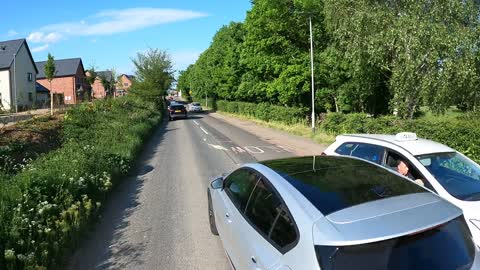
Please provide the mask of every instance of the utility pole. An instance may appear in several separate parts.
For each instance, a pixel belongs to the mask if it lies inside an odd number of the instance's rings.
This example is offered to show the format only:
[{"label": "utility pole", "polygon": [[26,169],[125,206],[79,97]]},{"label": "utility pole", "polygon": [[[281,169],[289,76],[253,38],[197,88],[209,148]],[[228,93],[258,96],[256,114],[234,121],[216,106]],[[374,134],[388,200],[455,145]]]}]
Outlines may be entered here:
[{"label": "utility pole", "polygon": [[312,27],[311,14],[309,17],[310,38],[310,44],[311,72],[311,81],[312,101],[312,118],[311,116],[312,122],[312,132],[315,133],[315,99],[314,80],[314,71],[313,52],[313,38]]},{"label": "utility pole", "polygon": [[14,80],[14,95],[15,109],[15,113],[18,113],[18,109],[17,94],[17,90],[16,73],[16,53],[14,53],[14,60],[13,58],[14,66],[14,70],[13,74]]},{"label": "utility pole", "polygon": [[205,97],[206,102],[205,105],[206,103],[205,107],[208,107],[208,94],[206,91],[206,99]]}]

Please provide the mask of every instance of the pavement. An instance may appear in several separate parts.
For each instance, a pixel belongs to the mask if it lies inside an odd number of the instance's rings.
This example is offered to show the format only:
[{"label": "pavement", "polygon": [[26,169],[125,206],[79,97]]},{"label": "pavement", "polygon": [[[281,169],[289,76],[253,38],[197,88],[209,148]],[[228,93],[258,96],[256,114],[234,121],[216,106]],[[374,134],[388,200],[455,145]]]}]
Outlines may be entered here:
[{"label": "pavement", "polygon": [[255,125],[213,114],[197,114],[184,119],[167,122],[158,128],[139,159],[136,172],[114,189],[106,204],[100,221],[69,260],[67,269],[213,269],[230,269],[219,238],[210,233],[208,220],[206,190],[211,179],[236,168],[241,164],[263,160],[295,156],[306,151],[320,153],[326,147],[312,144],[310,150],[301,150],[309,146],[308,140]]}]

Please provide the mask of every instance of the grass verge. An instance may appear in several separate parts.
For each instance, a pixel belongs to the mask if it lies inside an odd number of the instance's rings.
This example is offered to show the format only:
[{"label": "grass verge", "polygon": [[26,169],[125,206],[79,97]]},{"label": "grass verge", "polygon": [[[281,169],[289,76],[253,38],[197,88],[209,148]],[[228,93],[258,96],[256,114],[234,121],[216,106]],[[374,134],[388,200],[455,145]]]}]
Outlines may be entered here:
[{"label": "grass verge", "polygon": [[240,114],[236,114],[219,111],[216,112],[226,116],[237,118],[242,120],[246,120],[251,121],[262,126],[278,130],[284,131],[288,133],[312,139],[315,142],[321,144],[332,144],[335,140],[335,136],[330,134],[325,133],[317,130],[314,135],[311,129],[307,123],[301,123],[287,124],[282,122],[276,121],[268,121],[260,120],[252,116],[248,116]]}]

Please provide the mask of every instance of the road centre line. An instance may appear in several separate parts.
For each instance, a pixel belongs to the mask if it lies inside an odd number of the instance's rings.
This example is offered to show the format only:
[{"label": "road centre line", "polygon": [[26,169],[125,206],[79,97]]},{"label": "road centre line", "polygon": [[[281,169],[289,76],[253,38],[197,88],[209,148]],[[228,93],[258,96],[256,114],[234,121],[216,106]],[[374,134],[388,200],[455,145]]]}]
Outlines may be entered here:
[{"label": "road centre line", "polygon": [[194,123],[198,126],[199,126],[199,123],[195,120],[193,120]]},{"label": "road centre line", "polygon": [[209,134],[206,130],[201,127],[200,128],[206,135],[210,135]]}]

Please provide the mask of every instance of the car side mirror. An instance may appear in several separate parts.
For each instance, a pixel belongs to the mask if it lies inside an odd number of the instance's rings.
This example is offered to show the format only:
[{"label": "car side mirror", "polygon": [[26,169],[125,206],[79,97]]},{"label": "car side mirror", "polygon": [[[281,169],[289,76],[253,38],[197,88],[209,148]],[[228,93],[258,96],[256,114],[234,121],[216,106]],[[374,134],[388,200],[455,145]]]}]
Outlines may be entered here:
[{"label": "car side mirror", "polygon": [[219,177],[219,178],[214,179],[211,183],[210,185],[212,189],[223,189],[224,182],[224,178],[223,177]]}]

